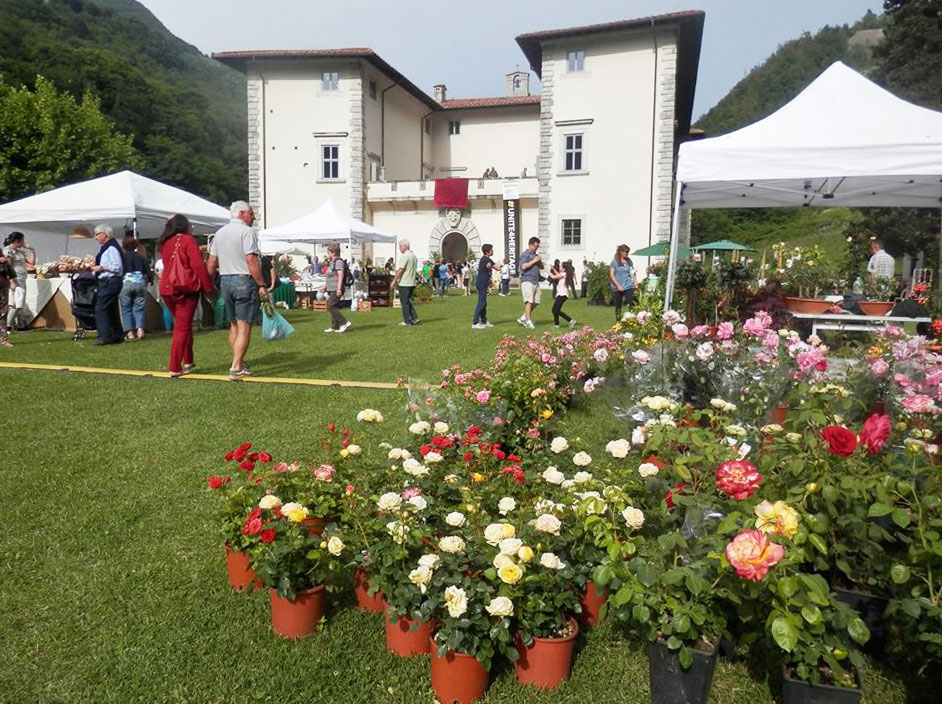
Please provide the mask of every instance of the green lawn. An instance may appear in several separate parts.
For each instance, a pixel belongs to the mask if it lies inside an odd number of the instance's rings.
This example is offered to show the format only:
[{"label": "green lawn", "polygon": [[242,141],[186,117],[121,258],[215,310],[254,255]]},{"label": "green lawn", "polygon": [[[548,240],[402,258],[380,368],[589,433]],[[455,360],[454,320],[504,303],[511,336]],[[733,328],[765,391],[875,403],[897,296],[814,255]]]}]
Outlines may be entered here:
[{"label": "green lawn", "polygon": [[[441,369],[456,362],[468,365],[484,364],[492,358],[497,341],[505,334],[521,335],[528,331],[514,321],[523,312],[519,293],[508,297],[490,296],[488,303],[489,318],[496,327],[486,330],[470,329],[476,297],[455,295],[416,305],[422,324],[414,327],[400,327],[401,310],[375,307],[371,313],[346,313],[354,326],[341,336],[322,332],[330,324],[327,313],[300,310],[288,311],[286,316],[297,332],[285,341],[261,342],[259,328],[255,328],[247,359],[255,374],[265,376],[394,382],[398,377],[437,378]],[[166,371],[168,367],[170,336],[161,334],[118,346],[96,347],[94,335],[83,341],[72,341],[70,332],[37,331],[13,336],[14,349],[0,349],[0,361],[23,362]],[[210,330],[196,334],[194,353],[201,373],[226,374],[231,360],[225,331]],[[580,323],[602,328],[614,323],[613,308],[588,306],[583,299],[567,302],[565,310]],[[544,302],[535,313],[536,332],[553,331],[550,296],[544,291]]]},{"label": "green lawn", "polygon": [[[404,392],[133,378],[0,369],[0,396],[8,418],[0,438],[0,514],[7,520],[0,543],[0,702],[15,704],[90,702],[274,702],[288,704],[432,701],[426,659],[402,660],[385,653],[381,616],[357,614],[349,590],[333,598],[324,632],[300,642],[285,642],[270,633],[266,595],[240,596],[229,591],[204,477],[219,470],[223,451],[247,440],[286,459],[300,458],[329,421],[352,427],[356,411],[367,406],[382,410],[388,420],[360,442],[367,450],[382,439],[404,439],[406,417]],[[300,330],[287,344],[256,344],[251,358],[261,374],[388,380],[404,375],[433,377],[446,363],[487,361],[500,334],[523,330],[511,322],[520,299],[495,299],[495,330],[470,331],[471,299],[454,298],[419,308],[426,327],[398,328],[393,310],[352,317],[356,326],[347,336],[318,335],[326,316],[302,311],[290,314]],[[644,645],[609,623],[582,638],[571,681],[552,694],[517,687],[508,668],[498,668],[487,701],[493,704],[648,702],[648,679]],[[167,340],[158,338],[119,347],[96,348],[59,333],[32,333],[14,337],[17,348],[0,359],[159,369],[166,363]],[[713,702],[752,704],[780,698],[777,679],[751,660],[719,664],[713,688]],[[873,665],[865,674],[868,704],[935,701],[904,689],[912,673],[891,665]],[[599,398],[569,413],[567,434],[602,441],[623,435],[621,425]],[[225,371],[225,334],[213,331],[198,336],[198,360],[206,371]],[[581,301],[571,305],[577,317],[608,322],[612,309],[586,309]]]}]

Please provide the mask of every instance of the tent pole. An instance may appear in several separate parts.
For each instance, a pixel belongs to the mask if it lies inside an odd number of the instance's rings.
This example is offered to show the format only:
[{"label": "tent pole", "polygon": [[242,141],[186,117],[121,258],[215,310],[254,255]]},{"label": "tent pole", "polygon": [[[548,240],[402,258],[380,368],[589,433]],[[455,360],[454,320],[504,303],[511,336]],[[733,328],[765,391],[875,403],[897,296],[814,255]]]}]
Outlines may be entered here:
[{"label": "tent pole", "polygon": [[937,260],[937,269],[935,273],[937,280],[937,291],[938,299],[942,301],[942,208],[940,208],[940,227],[938,243],[939,247],[939,254]]},{"label": "tent pole", "polygon": [[684,184],[678,181],[676,190],[672,224],[668,266],[664,305],[665,312],[670,309],[672,300],[678,247],[680,219],[680,213]]}]

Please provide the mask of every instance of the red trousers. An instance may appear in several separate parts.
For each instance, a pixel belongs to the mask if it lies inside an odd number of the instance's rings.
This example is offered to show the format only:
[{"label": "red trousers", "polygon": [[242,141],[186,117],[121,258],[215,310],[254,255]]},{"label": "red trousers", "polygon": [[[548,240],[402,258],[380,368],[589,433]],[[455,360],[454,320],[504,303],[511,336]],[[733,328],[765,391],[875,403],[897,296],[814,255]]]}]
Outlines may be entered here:
[{"label": "red trousers", "polygon": [[199,299],[198,294],[181,296],[165,296],[163,301],[174,318],[173,335],[171,345],[169,368],[171,372],[182,372],[182,364],[194,365],[192,321]]}]

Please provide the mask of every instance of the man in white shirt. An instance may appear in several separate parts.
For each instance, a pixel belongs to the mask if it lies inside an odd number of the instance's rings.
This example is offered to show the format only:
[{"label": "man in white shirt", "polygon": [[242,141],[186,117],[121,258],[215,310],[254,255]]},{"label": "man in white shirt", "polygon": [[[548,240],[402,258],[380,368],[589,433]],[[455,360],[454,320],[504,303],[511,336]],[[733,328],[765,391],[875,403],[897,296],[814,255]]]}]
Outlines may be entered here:
[{"label": "man in white shirt", "polygon": [[112,227],[101,223],[95,228],[94,237],[101,246],[91,270],[95,273],[98,280],[98,287],[95,308],[96,327],[98,340],[96,345],[120,344],[124,338],[118,299],[123,285],[122,279],[124,271],[122,252],[114,238]]},{"label": "man in white shirt", "polygon": [[224,298],[226,308],[230,321],[229,342],[232,353],[232,361],[229,372],[230,379],[235,380],[251,375],[251,371],[244,362],[244,357],[250,343],[252,324],[259,306],[259,296],[267,294],[267,287],[261,271],[256,232],[251,228],[255,218],[253,208],[246,201],[236,201],[230,206],[231,222],[217,232],[212,241],[207,268],[211,277],[218,272],[220,276],[220,293]]},{"label": "man in white shirt", "polygon": [[882,241],[874,238],[871,242],[871,249],[872,255],[867,266],[867,270],[871,279],[884,278],[893,278],[895,274],[895,259],[884,250]]},{"label": "man in white shirt", "polygon": [[505,258],[500,268],[500,283],[499,296],[509,296],[509,288],[511,276],[511,267],[509,259]]}]

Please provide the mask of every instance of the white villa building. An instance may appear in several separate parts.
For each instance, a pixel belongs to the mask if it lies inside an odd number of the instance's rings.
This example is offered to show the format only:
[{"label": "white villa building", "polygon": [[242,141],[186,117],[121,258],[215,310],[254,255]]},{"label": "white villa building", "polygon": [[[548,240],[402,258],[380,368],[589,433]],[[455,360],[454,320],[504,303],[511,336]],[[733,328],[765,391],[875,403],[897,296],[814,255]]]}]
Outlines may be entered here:
[{"label": "white villa building", "polygon": [[[530,94],[528,71],[507,74],[505,96],[488,98],[448,98],[445,85],[436,85],[431,97],[368,48],[243,51],[214,54],[214,58],[246,73],[248,98],[249,194],[262,227],[276,226],[310,212],[329,199],[355,217],[410,241],[420,260],[437,254],[461,260],[469,247],[478,255],[483,242],[493,243],[497,260],[508,255],[505,239],[505,196],[516,209],[519,250],[536,234],[546,256],[574,261],[578,272],[583,260],[609,261],[619,242],[636,249],[670,237],[673,175],[678,142],[689,134],[704,18],[703,11],[685,12],[519,35],[516,40],[542,85],[539,95]],[[435,179],[468,179],[466,208],[446,208],[435,204]],[[367,246],[362,255],[381,261],[394,253],[392,245]],[[493,168],[500,177],[482,177]]]}]

